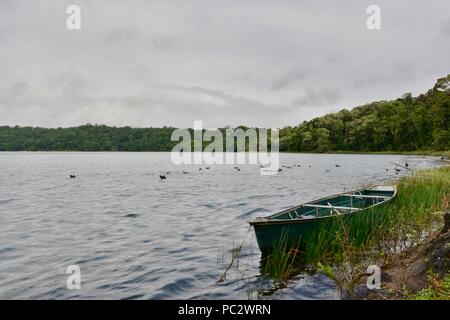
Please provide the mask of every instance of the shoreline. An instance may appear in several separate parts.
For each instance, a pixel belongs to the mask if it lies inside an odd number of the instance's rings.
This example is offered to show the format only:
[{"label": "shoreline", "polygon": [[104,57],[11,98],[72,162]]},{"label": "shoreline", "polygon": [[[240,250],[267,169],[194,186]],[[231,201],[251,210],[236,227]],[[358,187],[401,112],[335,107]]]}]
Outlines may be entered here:
[{"label": "shoreline", "polygon": [[[395,234],[382,234],[386,239],[375,238],[371,245],[363,248],[364,254],[353,247],[346,253],[353,256],[348,259],[357,265],[358,272],[336,267],[335,280],[341,288],[341,294],[344,299],[385,300],[421,299],[425,296],[429,299],[450,299],[450,165],[445,165],[438,168],[419,170],[419,174],[425,174],[416,187],[417,177],[404,178],[403,182],[405,190],[402,196],[405,201],[397,203],[398,210],[404,210],[411,219],[399,220],[400,230],[407,224],[411,224],[416,235],[409,238],[406,232],[402,235],[406,237],[395,239]],[[369,276],[361,265],[363,259],[378,261],[381,273],[381,289],[369,290],[366,284]],[[422,188],[428,188],[431,193],[439,192],[441,196],[433,200],[416,192]],[[438,180],[433,180],[433,175],[442,175]],[[423,216],[414,222],[413,216]],[[410,193],[405,193],[408,189]]]},{"label": "shoreline", "polygon": [[[444,158],[450,159],[450,151],[343,151],[321,152],[300,152],[280,151],[279,154],[306,154],[329,155],[335,154],[336,155],[400,155],[423,156],[446,157]],[[95,150],[0,150],[0,153],[169,153],[172,151],[136,151],[114,150],[107,150],[103,151]]]},{"label": "shoreline", "polygon": [[381,289],[369,291],[366,286],[367,277],[363,277],[361,282],[357,287],[354,293],[353,299],[380,300],[396,300],[405,299],[410,300],[435,299],[450,299],[450,289],[447,284],[450,280],[449,266],[450,246],[450,209],[446,214],[444,218],[446,222],[440,231],[437,231],[431,234],[419,244],[411,247],[397,255],[395,262],[381,269],[381,277],[382,285]]}]

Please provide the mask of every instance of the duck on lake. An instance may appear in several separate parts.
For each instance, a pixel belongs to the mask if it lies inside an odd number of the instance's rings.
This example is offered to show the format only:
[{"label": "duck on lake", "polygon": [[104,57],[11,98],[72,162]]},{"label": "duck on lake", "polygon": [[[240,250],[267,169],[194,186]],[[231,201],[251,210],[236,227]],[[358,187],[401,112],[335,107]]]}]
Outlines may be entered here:
[{"label": "duck on lake", "polygon": [[160,179],[163,180],[167,179],[168,178],[164,175],[159,175]]},{"label": "duck on lake", "polygon": [[76,178],[76,175],[69,174],[71,175],[68,176],[72,179]]}]

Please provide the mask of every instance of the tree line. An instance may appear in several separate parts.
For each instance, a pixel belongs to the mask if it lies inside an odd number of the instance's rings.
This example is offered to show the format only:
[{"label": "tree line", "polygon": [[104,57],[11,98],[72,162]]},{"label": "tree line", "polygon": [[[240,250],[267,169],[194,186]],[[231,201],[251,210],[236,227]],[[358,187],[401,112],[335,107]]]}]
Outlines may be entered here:
[{"label": "tree line", "polygon": [[[289,126],[280,130],[280,150],[295,152],[366,151],[401,151],[434,150],[441,151],[450,149],[450,74],[449,76],[437,80],[435,86],[427,92],[416,97],[409,93],[395,100],[374,102],[348,110],[346,109],[307,121],[293,127]],[[174,127],[152,128],[112,127],[102,125],[86,125],[68,128],[52,128],[9,126],[0,126],[0,151],[170,151],[178,141],[170,141]]]},{"label": "tree line", "polygon": [[0,127],[0,151],[170,151],[176,142],[171,142],[171,134],[174,128],[165,127],[161,128],[151,128],[111,127],[103,125],[95,125],[87,124],[82,126],[67,128],[51,128],[8,126],[4,126]]},{"label": "tree line", "polygon": [[282,149],[286,151],[311,151],[315,152],[342,151],[387,151],[448,150],[450,145],[450,75],[444,78],[438,79],[434,87],[424,94],[414,97],[408,92],[400,98],[390,101],[380,101],[371,103],[348,110],[344,109],[336,113],[333,113],[304,122],[297,126],[283,128],[280,133]]}]

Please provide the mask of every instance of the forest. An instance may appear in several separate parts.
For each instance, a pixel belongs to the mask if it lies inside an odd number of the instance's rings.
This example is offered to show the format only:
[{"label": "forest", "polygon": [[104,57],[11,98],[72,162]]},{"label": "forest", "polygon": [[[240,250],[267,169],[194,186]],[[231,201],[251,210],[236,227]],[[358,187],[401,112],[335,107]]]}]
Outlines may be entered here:
[{"label": "forest", "polygon": [[311,151],[318,152],[341,151],[409,151],[432,150],[440,151],[449,149],[450,133],[449,127],[450,121],[450,75],[444,78],[438,79],[434,87],[424,94],[414,97],[409,93],[404,94],[401,98],[391,101],[382,101],[374,102],[348,110],[346,109],[304,122],[295,127],[285,127],[280,131],[281,149],[288,151]]},{"label": "forest", "polygon": [[[414,97],[410,92],[395,100],[374,102],[349,110],[345,109],[303,122],[296,126],[288,126],[280,129],[280,151],[299,152],[321,152],[344,151],[366,152],[401,151],[422,151],[427,150],[444,151],[450,149],[450,76],[438,79],[434,87],[427,92]],[[0,151],[170,151],[178,141],[170,141],[174,127],[152,128],[110,127],[111,126],[86,124],[81,126],[68,128],[52,128],[9,126],[0,126]]]}]

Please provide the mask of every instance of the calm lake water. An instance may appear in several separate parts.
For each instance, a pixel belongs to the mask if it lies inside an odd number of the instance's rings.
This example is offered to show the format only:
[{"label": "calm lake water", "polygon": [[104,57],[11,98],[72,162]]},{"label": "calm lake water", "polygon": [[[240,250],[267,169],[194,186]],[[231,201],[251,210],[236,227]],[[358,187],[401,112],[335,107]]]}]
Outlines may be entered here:
[{"label": "calm lake water", "polygon": [[[288,286],[269,296],[258,297],[251,289],[259,285],[260,254],[252,229],[246,238],[238,270],[231,269],[224,283],[216,284],[229,262],[232,248],[245,237],[249,229],[247,221],[320,197],[397,178],[406,172],[395,175],[392,162],[403,164],[407,161],[412,169],[437,165],[436,158],[427,157],[384,155],[347,155],[281,154],[281,165],[301,164],[300,168],[285,169],[275,176],[261,176],[258,165],[240,165],[241,171],[236,171],[232,165],[211,165],[209,170],[192,165],[175,166],[170,162],[170,153],[0,153],[0,299],[64,299],[68,298],[99,299],[248,299],[339,299],[334,283],[323,275],[299,274]],[[77,264],[81,269],[82,282],[80,290],[66,290],[66,267]],[[158,174],[168,172],[166,180],[160,181]],[[76,174],[76,179],[70,179],[68,174]]]}]

